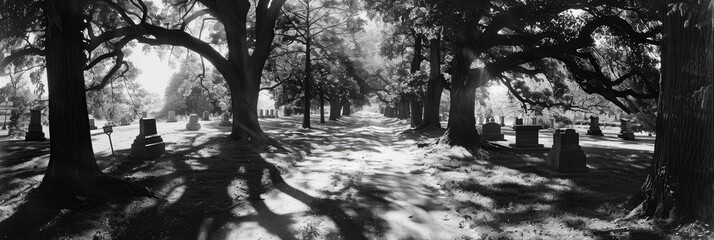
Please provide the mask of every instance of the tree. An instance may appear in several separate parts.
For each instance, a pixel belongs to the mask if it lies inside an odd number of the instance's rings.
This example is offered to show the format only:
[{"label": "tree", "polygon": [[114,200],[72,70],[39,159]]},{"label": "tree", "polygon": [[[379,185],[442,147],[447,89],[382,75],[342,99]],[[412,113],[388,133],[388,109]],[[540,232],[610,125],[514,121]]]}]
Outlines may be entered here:
[{"label": "tree", "polygon": [[303,128],[310,128],[310,113],[312,93],[312,88],[314,88],[313,63],[313,54],[320,55],[324,55],[335,45],[342,43],[338,35],[352,34],[361,29],[360,21],[356,21],[356,9],[351,0],[296,0],[287,5],[285,10],[287,20],[282,27],[282,34],[288,41],[292,41],[300,43],[305,47],[300,49],[304,56],[304,78],[303,85],[304,97],[303,102],[305,111],[303,113]]},{"label": "tree", "polygon": [[[91,39],[87,48],[90,52],[102,43],[116,39],[118,43],[134,40],[151,45],[167,45],[184,47],[200,55],[211,63],[226,81],[231,94],[231,108],[233,112],[233,123],[231,137],[238,140],[250,141],[262,144],[270,139],[261,129],[258,121],[257,108],[261,79],[265,65],[272,49],[275,23],[286,0],[259,0],[253,9],[250,1],[189,0],[170,5],[169,10],[179,14],[161,14],[157,9],[141,0],[135,1],[121,1],[103,0],[95,3],[107,7],[121,19],[121,23],[100,28],[97,35]],[[194,36],[187,32],[187,26],[196,20],[217,21],[218,26],[213,29],[222,29],[219,34],[214,34],[209,43],[200,36]],[[225,57],[211,43],[225,43],[228,53]],[[255,21],[251,21],[253,16]]]},{"label": "tree", "polygon": [[[548,64],[547,59],[555,59],[566,65],[569,74],[575,77],[581,88],[591,94],[599,94],[628,112],[637,111],[628,98],[649,99],[658,97],[656,89],[649,89],[639,92],[622,86],[623,82],[637,81],[654,82],[653,77],[638,69],[627,69],[627,73],[606,74],[603,70],[610,63],[596,56],[594,35],[600,34],[616,36],[629,49],[660,45],[656,35],[660,32],[656,15],[646,11],[640,12],[644,4],[652,4],[646,1],[633,1],[625,3],[621,1],[595,1],[587,0],[562,2],[522,1],[495,1],[469,2],[449,0],[445,1],[427,1],[428,14],[438,26],[444,26],[443,35],[450,43],[453,59],[448,71],[451,99],[449,126],[441,142],[466,147],[477,147],[483,144],[475,128],[474,99],[475,89],[492,80],[498,80],[507,85],[511,83],[508,73],[535,74],[554,70],[553,64]],[[624,61],[633,61],[646,53],[641,51],[625,51]],[[519,91],[511,91],[515,96]]]},{"label": "tree", "polygon": [[682,1],[668,1],[669,5],[663,23],[662,69],[657,122],[657,136],[655,144],[655,152],[649,176],[643,186],[641,195],[633,200],[640,205],[632,212],[642,216],[669,219],[677,223],[693,222],[699,220],[710,224],[714,221],[714,151],[714,2],[710,0],[703,1],[686,0]]}]

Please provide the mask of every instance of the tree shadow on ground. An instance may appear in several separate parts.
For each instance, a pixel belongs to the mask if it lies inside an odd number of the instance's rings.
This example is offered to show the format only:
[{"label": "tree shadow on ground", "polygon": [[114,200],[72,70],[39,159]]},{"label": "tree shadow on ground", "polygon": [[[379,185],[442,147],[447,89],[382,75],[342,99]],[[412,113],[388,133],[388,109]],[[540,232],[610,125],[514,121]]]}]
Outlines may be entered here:
[{"label": "tree shadow on ground", "polygon": [[502,150],[489,152],[487,157],[474,159],[472,155],[446,154],[436,154],[434,166],[440,169],[441,185],[455,193],[454,203],[459,212],[465,219],[464,224],[482,231],[492,233],[487,237],[508,239],[553,238],[593,238],[606,239],[623,237],[616,234],[627,234],[627,238],[640,239],[663,239],[664,235],[647,226],[631,225],[623,227],[614,222],[628,214],[623,207],[628,198],[637,192],[642,185],[647,174],[652,153],[647,151],[584,148],[588,158],[588,166],[599,173],[565,178],[540,170],[545,168],[547,153],[518,153]]}]

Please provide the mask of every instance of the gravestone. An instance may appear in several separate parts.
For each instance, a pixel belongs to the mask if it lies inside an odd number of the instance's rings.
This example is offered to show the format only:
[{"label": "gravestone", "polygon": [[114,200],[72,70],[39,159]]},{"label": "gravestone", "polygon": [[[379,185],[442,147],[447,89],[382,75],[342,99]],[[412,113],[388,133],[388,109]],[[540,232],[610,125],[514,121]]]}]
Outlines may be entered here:
[{"label": "gravestone", "polygon": [[95,119],[91,118],[89,118],[89,126],[90,130],[94,130],[98,129],[96,125],[95,124]]},{"label": "gravestone", "polygon": [[504,135],[501,132],[501,125],[497,123],[491,122],[487,123],[482,126],[482,138],[487,141],[505,141]]},{"label": "gravestone", "polygon": [[271,118],[275,118],[275,113],[274,109],[270,109],[269,112],[270,119]]},{"label": "gravestone", "polygon": [[175,111],[169,111],[168,113],[167,122],[170,123],[177,122],[177,120],[176,116]]},{"label": "gravestone", "polygon": [[532,119],[531,117],[531,125],[539,125],[537,121],[537,118],[533,117]]},{"label": "gravestone", "polygon": [[[275,109],[275,118],[279,118],[279,109]],[[329,115],[329,112],[326,112],[326,115]]]},{"label": "gravestone", "polygon": [[264,118],[265,117],[264,112],[264,110],[262,109],[260,109],[259,114],[259,118]]},{"label": "gravestone", "polygon": [[149,160],[157,159],[162,156],[165,152],[165,144],[162,138],[157,132],[156,123],[156,119],[145,118],[139,119],[140,129],[139,127],[140,133],[135,139],[131,146],[131,152],[129,156],[134,159]]},{"label": "gravestone", "polygon": [[205,111],[203,112],[203,116],[202,120],[207,121],[211,120],[210,119],[210,115],[208,114],[211,114],[207,111]]},{"label": "gravestone", "polygon": [[201,126],[199,122],[199,116],[196,114],[191,114],[189,118],[189,123],[187,123],[186,128],[188,130],[193,131],[197,131],[201,129]]},{"label": "gravestone", "polygon": [[539,149],[544,148],[545,145],[539,144],[538,131],[543,127],[539,125],[517,125],[512,127],[516,134],[516,143],[508,145],[514,148],[529,149]]},{"label": "gravestone", "polygon": [[222,117],[222,121],[220,122],[219,126],[227,127],[228,126],[232,126],[232,123],[230,121],[230,115],[227,113],[223,113]]},{"label": "gravestone", "polygon": [[120,126],[126,126],[130,125],[130,122],[128,117],[126,116],[125,116],[121,118],[120,122]]},{"label": "gravestone", "polygon": [[147,112],[144,111],[140,114],[142,114],[142,118],[147,118],[148,116]]},{"label": "gravestone", "polygon": [[500,116],[500,126],[505,126],[505,116]]},{"label": "gravestone", "polygon": [[484,117],[483,116],[479,116],[479,125],[483,125],[484,123]]},{"label": "gravestone", "polygon": [[558,129],[553,134],[553,145],[548,155],[547,163],[549,168],[555,171],[563,173],[570,173],[587,172],[586,157],[582,149],[579,145],[579,134],[573,129],[565,129],[567,130]]},{"label": "gravestone", "polygon": [[551,129],[555,129],[556,128],[555,125],[555,119],[551,118],[550,121],[550,125]]},{"label": "gravestone", "polygon": [[28,132],[26,133],[25,138],[26,141],[43,141],[47,140],[45,137],[42,127],[41,122],[41,111],[39,110],[30,110],[30,123],[28,128]]},{"label": "gravestone", "polygon": [[523,119],[521,118],[516,118],[515,123],[515,125],[523,125]]},{"label": "gravestone", "polygon": [[635,136],[633,131],[631,129],[631,120],[625,119],[621,119],[621,130],[619,136],[618,134],[618,138],[621,138],[625,140],[635,140]]},{"label": "gravestone", "polygon": [[602,136],[603,136],[602,130],[600,129],[599,124],[599,117],[595,116],[590,116],[590,124],[589,128],[587,132],[587,135]]}]

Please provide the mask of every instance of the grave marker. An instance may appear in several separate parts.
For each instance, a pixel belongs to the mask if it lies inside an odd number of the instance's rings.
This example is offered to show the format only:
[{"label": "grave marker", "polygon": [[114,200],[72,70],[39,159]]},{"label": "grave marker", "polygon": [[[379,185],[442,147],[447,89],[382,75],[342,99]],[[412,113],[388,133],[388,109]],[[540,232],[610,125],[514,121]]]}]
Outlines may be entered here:
[{"label": "grave marker", "polygon": [[41,122],[41,111],[39,110],[30,110],[30,123],[28,128],[28,132],[26,133],[25,138],[26,141],[43,141],[47,140],[45,137],[42,127]]},{"label": "grave marker", "polygon": [[89,124],[90,130],[94,130],[98,129],[96,125],[95,124],[95,119],[91,118],[89,118]]},{"label": "grave marker", "polygon": [[595,116],[590,116],[590,124],[589,128],[587,132],[587,135],[602,136],[603,136],[602,130],[600,129],[599,124],[599,117]]},{"label": "grave marker", "polygon": [[203,113],[203,117],[202,120],[207,121],[211,120],[210,119],[210,116],[208,111],[204,111]]},{"label": "grave marker", "polygon": [[587,172],[588,169],[586,165],[586,157],[582,149],[579,144],[579,134],[573,129],[566,129],[565,131],[558,129],[553,134],[553,145],[548,155],[547,163],[549,168],[555,171],[565,173],[570,173]]},{"label": "grave marker", "polygon": [[199,122],[199,116],[196,114],[191,114],[189,118],[189,123],[187,123],[186,128],[188,130],[193,131],[197,131],[201,129],[201,126]]},{"label": "grave marker", "polygon": [[165,144],[162,138],[157,132],[156,123],[156,119],[145,118],[139,119],[140,129],[139,127],[140,133],[136,138],[131,146],[131,152],[129,156],[132,158],[146,160],[151,160],[156,159],[160,157],[165,153]]},{"label": "grave marker", "polygon": [[125,116],[121,118],[120,122],[120,126],[126,126],[130,125],[130,121],[129,121],[127,116]]},{"label": "grave marker", "polygon": [[232,126],[232,123],[230,121],[230,115],[227,113],[223,113],[222,116],[222,120],[220,124],[218,125],[225,127]]},{"label": "grave marker", "polygon": [[540,149],[544,148],[544,144],[539,144],[539,136],[538,134],[540,129],[543,127],[539,125],[517,125],[512,127],[516,134],[516,143],[508,145],[514,148],[531,149]]},{"label": "grave marker", "polygon": [[482,138],[487,141],[505,141],[504,135],[501,132],[501,125],[497,123],[491,122],[483,125],[482,126]]},{"label": "grave marker", "polygon": [[170,123],[177,122],[177,120],[176,116],[175,111],[169,111],[168,113],[167,122]]},{"label": "grave marker", "polygon": [[635,137],[634,133],[631,129],[631,120],[625,119],[621,119],[621,130],[619,136],[618,134],[618,138],[621,138],[625,140],[636,140]]},{"label": "grave marker", "polygon": [[516,118],[514,126],[515,125],[523,125],[523,119],[521,118]]},{"label": "grave marker", "polygon": [[500,116],[500,124],[501,126],[505,126],[505,116]]}]

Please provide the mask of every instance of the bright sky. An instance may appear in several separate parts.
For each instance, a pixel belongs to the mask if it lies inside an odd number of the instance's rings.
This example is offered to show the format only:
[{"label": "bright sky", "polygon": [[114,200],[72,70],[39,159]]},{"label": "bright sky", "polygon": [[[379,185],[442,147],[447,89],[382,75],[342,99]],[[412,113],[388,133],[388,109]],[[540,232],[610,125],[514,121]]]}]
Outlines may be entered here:
[{"label": "bright sky", "polygon": [[156,93],[163,96],[166,87],[171,77],[177,70],[169,66],[168,59],[164,58],[163,61],[157,54],[157,50],[153,50],[146,53],[142,51],[143,44],[137,44],[132,51],[132,54],[126,60],[133,62],[135,67],[141,71],[137,78],[137,82],[141,84],[146,90],[152,93]]}]

